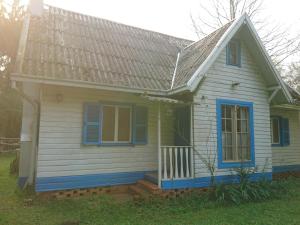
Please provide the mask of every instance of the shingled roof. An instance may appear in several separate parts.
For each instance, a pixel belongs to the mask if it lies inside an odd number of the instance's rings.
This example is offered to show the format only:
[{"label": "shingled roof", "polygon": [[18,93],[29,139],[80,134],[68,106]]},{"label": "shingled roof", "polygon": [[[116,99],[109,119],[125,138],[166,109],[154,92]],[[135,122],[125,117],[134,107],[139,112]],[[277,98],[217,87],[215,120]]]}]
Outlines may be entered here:
[{"label": "shingled roof", "polygon": [[44,9],[43,16],[37,17],[31,16],[22,63],[21,68],[17,73],[21,76],[41,80],[47,80],[92,83],[98,85],[108,85],[114,87],[122,87],[138,89],[166,91],[170,89],[175,68],[178,53],[181,51],[173,87],[181,86],[185,84],[213,49],[230,24],[226,25],[205,38],[195,43],[191,41],[110,21],[73,12],[50,6]]}]

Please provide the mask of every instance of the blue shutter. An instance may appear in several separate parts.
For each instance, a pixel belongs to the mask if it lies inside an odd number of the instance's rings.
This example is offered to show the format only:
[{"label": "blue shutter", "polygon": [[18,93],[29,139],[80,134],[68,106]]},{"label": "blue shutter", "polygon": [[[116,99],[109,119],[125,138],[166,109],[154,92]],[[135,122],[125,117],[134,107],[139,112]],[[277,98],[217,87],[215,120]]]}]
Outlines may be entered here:
[{"label": "blue shutter", "polygon": [[281,145],[284,146],[288,146],[290,143],[289,126],[289,120],[286,118],[281,118]]},{"label": "blue shutter", "polygon": [[83,144],[99,144],[100,142],[101,131],[100,128],[100,120],[101,122],[100,116],[101,118],[100,110],[100,106],[99,104],[87,103],[88,104],[84,104],[84,115],[83,134]]},{"label": "blue shutter", "polygon": [[147,144],[148,138],[148,111],[147,107],[145,107],[135,106],[133,112],[133,144]]}]

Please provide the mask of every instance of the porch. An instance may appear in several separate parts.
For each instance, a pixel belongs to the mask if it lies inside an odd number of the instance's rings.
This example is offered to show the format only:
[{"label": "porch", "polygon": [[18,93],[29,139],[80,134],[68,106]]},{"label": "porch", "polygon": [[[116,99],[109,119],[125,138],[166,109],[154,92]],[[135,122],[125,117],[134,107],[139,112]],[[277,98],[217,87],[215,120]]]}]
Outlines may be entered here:
[{"label": "porch", "polygon": [[[183,102],[171,99],[151,97],[149,100],[157,102],[157,129],[158,169],[157,171],[145,174],[145,180],[157,185],[159,189],[170,189],[173,183],[187,181],[194,178],[194,158],[193,137],[193,112],[191,104],[184,104]],[[162,119],[162,113],[167,113],[172,119],[172,126],[165,126],[166,121]],[[166,132],[171,132],[173,137],[171,140],[165,136]]]}]

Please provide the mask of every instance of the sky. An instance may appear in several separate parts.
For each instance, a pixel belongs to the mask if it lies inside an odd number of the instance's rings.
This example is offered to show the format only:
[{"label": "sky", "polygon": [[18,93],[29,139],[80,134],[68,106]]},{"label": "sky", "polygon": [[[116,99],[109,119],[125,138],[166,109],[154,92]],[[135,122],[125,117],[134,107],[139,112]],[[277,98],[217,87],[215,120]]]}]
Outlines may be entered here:
[{"label": "sky", "polygon": [[[44,2],[47,4],[82,13],[107,19],[142,28],[156,31],[175,36],[193,40],[197,40],[197,38],[191,24],[190,14],[196,15],[201,13],[199,2],[200,2],[204,5],[208,0],[123,0],[45,0]],[[291,27],[291,32],[300,32],[300,15],[299,11],[300,5],[300,0],[286,0],[282,1],[276,0],[265,0],[263,8],[264,8],[263,14],[269,18],[272,21],[286,25]]]}]

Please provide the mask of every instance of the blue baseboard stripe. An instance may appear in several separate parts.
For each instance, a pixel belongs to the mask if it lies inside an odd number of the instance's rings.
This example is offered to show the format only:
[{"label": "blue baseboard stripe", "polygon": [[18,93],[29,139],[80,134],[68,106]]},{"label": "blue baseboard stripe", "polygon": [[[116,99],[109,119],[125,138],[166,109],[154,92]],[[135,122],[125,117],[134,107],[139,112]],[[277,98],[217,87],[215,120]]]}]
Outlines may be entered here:
[{"label": "blue baseboard stripe", "polygon": [[136,182],[141,179],[143,179],[146,173],[153,172],[151,171],[139,171],[137,172],[130,172],[112,173],[100,174],[82,175],[70,176],[48,177],[37,177],[35,186],[36,192],[43,192],[61,190],[73,189],[82,188],[88,188],[104,186],[111,186],[116,185],[131,184]]},{"label": "blue baseboard stripe", "polygon": [[273,173],[277,173],[292,172],[300,172],[300,165],[285,165],[283,166],[273,166]]},{"label": "blue baseboard stripe", "polygon": [[[166,190],[171,189],[193,188],[196,188],[209,187],[211,183],[211,178],[209,177],[201,177],[197,178],[191,179],[173,180],[170,180],[162,181],[162,189]],[[227,184],[232,183],[236,183],[239,181],[239,177],[235,175],[226,175],[222,176],[216,176],[215,178],[215,182],[218,183],[225,183]],[[266,173],[259,173],[251,174],[249,178],[252,181],[257,181],[261,179],[273,180],[272,179],[272,174],[273,173],[270,172]]]}]

